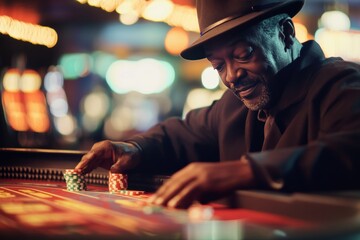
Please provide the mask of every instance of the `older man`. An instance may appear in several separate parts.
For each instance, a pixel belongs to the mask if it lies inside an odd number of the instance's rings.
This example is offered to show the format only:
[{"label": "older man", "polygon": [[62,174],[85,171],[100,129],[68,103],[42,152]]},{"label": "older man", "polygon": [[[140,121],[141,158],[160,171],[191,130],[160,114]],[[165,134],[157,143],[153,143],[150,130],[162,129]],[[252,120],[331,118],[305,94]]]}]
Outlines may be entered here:
[{"label": "older man", "polygon": [[354,63],[346,62],[339,58],[326,59],[319,45],[313,41],[301,43],[296,39],[294,26],[291,18],[299,12],[304,4],[303,0],[276,1],[272,0],[255,0],[251,1],[239,0],[197,0],[198,17],[201,33],[199,39],[181,53],[182,58],[191,60],[207,58],[219,74],[223,82],[229,89],[221,98],[210,106],[189,112],[185,119],[171,118],[155,126],[145,133],[135,136],[124,142],[103,141],[95,144],[76,167],[86,174],[98,166],[109,169],[113,172],[122,172],[135,171],[174,174],[153,196],[149,202],[172,207],[188,207],[195,201],[208,201],[225,195],[235,190],[247,188],[258,189],[271,189],[275,191],[305,191],[351,189],[360,188],[360,66]]}]

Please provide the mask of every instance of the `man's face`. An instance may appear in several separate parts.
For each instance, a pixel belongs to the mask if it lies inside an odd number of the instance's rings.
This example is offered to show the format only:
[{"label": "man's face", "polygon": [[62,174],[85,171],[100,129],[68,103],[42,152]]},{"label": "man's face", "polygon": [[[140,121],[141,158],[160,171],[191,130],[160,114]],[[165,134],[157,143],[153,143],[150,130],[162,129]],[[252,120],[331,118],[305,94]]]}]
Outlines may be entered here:
[{"label": "man's face", "polygon": [[254,33],[248,31],[241,35],[247,38],[217,39],[205,45],[205,49],[208,59],[212,65],[218,72],[225,85],[232,90],[237,97],[242,100],[249,109],[256,111],[267,107],[272,98],[272,93],[276,83],[273,77],[277,72],[287,64],[284,43],[278,38],[279,34],[274,34],[270,36],[266,36],[262,33]]}]

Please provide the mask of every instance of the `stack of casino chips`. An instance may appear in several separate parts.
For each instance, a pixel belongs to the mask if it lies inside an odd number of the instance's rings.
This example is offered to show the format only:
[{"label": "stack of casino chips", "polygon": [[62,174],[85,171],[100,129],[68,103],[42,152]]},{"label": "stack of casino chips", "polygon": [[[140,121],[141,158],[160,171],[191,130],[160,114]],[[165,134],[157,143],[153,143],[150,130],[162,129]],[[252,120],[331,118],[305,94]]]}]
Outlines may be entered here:
[{"label": "stack of casino chips", "polygon": [[65,181],[66,179],[67,190],[70,191],[80,191],[87,190],[85,178],[85,176],[80,173],[80,171],[73,169],[66,169],[64,175]]},{"label": "stack of casino chips", "polygon": [[109,172],[109,182],[108,180],[109,192],[112,193],[120,193],[127,189],[128,187],[128,176],[125,174],[113,173]]}]

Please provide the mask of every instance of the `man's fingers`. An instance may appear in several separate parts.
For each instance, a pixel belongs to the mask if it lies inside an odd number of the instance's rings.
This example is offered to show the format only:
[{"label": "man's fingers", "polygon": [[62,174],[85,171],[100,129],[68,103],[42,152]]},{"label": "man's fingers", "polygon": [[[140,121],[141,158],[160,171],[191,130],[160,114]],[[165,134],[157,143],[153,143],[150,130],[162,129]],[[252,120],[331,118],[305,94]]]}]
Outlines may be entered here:
[{"label": "man's fingers", "polygon": [[151,199],[155,198],[159,196],[161,196],[167,192],[173,185],[179,185],[180,182],[185,181],[186,178],[181,178],[182,174],[181,173],[185,170],[180,170],[180,171],[171,176],[171,178],[166,181],[156,192]]},{"label": "man's fingers", "polygon": [[188,208],[202,193],[200,186],[196,181],[194,181],[181,190],[178,194],[168,201],[168,202],[167,206],[175,208]]},{"label": "man's fingers", "polygon": [[116,162],[112,165],[109,167],[111,173],[122,173],[121,161],[118,161]]},{"label": "man's fingers", "polygon": [[82,174],[85,174],[90,172],[95,168],[93,167],[92,166],[91,161],[94,156],[93,152],[89,152],[85,154],[75,168],[76,169],[80,170]]},{"label": "man's fingers", "polygon": [[171,178],[161,187],[159,189],[149,200],[149,202],[154,204],[161,205],[167,205],[170,200],[174,197],[181,192],[181,190],[193,180],[193,178],[189,177],[185,178],[175,177],[176,178]]}]

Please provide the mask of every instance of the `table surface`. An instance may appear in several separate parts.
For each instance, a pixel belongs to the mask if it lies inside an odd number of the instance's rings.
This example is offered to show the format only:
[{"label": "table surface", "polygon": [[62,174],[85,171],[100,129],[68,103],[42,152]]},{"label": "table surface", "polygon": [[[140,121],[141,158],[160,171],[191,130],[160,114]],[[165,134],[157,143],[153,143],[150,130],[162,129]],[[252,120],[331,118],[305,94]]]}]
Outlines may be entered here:
[{"label": "table surface", "polygon": [[[13,179],[1,179],[0,186],[0,230],[2,235],[15,239],[24,236],[31,236],[35,239],[60,238],[64,237],[69,238],[103,239],[120,237],[128,239],[249,239],[257,238],[262,239],[274,239],[286,236],[297,236],[301,233],[313,232],[319,233],[318,229],[324,227],[323,222],[311,221],[293,217],[245,208],[230,208],[223,204],[217,202],[192,208],[188,210],[183,210],[164,208],[150,205],[145,201],[152,193],[146,193],[135,196],[128,196],[116,193],[109,193],[105,186],[89,185],[87,191],[73,192],[67,191],[65,183],[58,181],[18,180]],[[195,209],[207,214],[207,216],[191,216]]]},{"label": "table surface", "polygon": [[129,187],[133,190],[149,191],[137,196],[128,196],[118,193],[109,193],[107,185],[107,173],[95,171],[87,177],[88,191],[70,192],[66,190],[66,185],[62,175],[64,168],[72,168],[78,161],[84,152],[16,149],[0,149],[0,235],[5,239],[133,239],[239,239],[360,239],[360,192],[349,192],[318,194],[295,193],[291,194],[280,194],[272,192],[252,191],[238,191],[222,200],[205,205],[197,205],[186,210],[182,210],[159,207],[148,204],[146,200],[152,193],[166,178],[159,176],[129,175]]},{"label": "table surface", "polygon": [[[237,237],[244,222],[258,229],[268,229],[264,233],[269,232],[273,229],[308,229],[316,226],[314,223],[279,215],[246,209],[231,209],[220,203],[214,203],[207,205],[203,205],[187,210],[170,209],[150,205],[145,201],[152,193],[146,193],[135,196],[129,196],[117,193],[109,193],[105,186],[89,185],[87,191],[73,192],[67,191],[65,183],[54,181],[47,181],[2,179],[0,186],[0,230],[9,236],[21,234],[39,236],[103,236],[108,237],[121,236],[140,237],[166,236],[176,239],[185,239],[194,234],[198,236],[200,232],[194,233],[196,225],[199,229],[206,227],[206,223],[213,225],[217,223],[223,227],[231,228]],[[190,212],[194,212],[193,209],[202,210],[208,216],[190,216]]]}]

